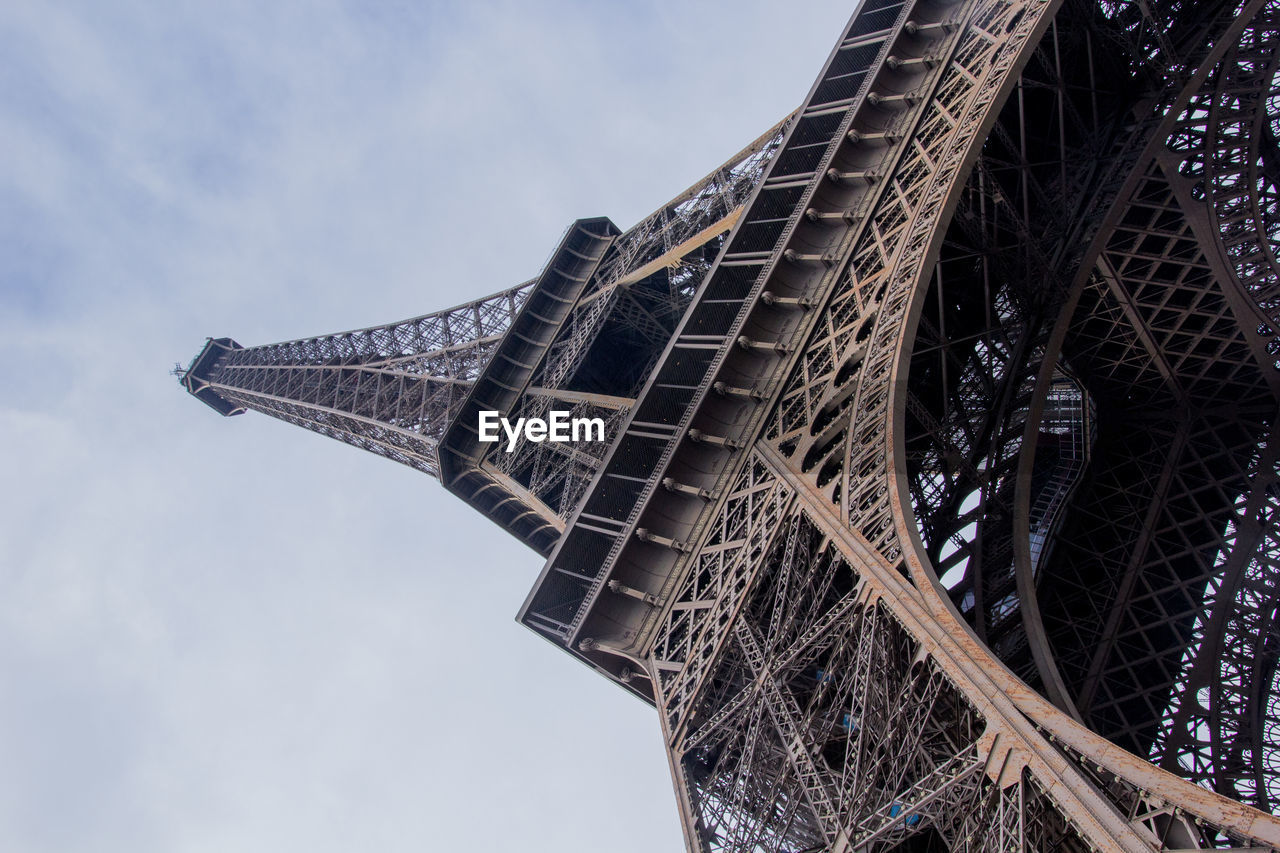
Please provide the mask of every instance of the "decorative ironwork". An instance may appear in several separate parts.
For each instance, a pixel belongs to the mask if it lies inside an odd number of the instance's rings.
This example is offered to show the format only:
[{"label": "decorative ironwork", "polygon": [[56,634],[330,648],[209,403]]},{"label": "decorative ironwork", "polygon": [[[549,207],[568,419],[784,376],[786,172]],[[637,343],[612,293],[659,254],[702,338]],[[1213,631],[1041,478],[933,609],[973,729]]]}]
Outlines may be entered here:
[{"label": "decorative ironwork", "polygon": [[[493,297],[406,323],[254,349],[213,339],[180,377],[191,392],[226,415],[252,407],[425,470],[549,559],[518,617],[530,628],[657,708],[691,851],[1001,850],[1280,850],[1280,652],[1280,148],[1280,0],[1190,3],[1179,0],[864,0],[801,108],[718,170],[625,233],[603,219],[576,223],[539,278]],[[608,421],[608,445],[521,441],[510,454],[477,448],[470,412],[490,402],[509,417],[544,417],[552,408]]]}]

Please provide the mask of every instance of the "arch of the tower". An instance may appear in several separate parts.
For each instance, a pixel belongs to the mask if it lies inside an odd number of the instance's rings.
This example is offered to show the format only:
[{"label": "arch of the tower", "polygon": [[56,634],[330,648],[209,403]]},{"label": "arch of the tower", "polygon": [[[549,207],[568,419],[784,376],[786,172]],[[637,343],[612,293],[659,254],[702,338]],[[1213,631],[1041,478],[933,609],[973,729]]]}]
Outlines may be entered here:
[{"label": "arch of the tower", "polygon": [[[924,565],[975,637],[1010,670],[1073,718],[1123,748],[1219,793],[1272,810],[1280,797],[1276,668],[1280,647],[1280,584],[1276,428],[1280,397],[1276,185],[1280,3],[1255,4],[1246,22],[1237,22],[1198,75],[1139,64],[1131,8],[1069,4],[1058,14],[988,138],[958,201],[928,280],[917,296],[906,391],[898,421],[909,502]],[[1195,68],[1207,46],[1212,4],[1170,8],[1161,48]]]}]

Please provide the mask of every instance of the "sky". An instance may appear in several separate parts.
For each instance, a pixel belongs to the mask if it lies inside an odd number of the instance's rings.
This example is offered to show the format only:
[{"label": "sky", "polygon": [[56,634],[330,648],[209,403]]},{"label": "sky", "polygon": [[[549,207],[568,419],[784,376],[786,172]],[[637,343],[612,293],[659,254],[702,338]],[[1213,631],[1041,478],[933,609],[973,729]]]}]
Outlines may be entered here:
[{"label": "sky", "polygon": [[0,478],[0,851],[489,851],[677,851],[683,845],[656,713],[515,623],[513,618],[542,560],[422,474],[256,413],[225,420],[182,392],[168,371],[218,335],[253,345],[399,320],[475,298],[534,277],[570,221],[605,214],[625,228],[691,184],[802,101],[854,3],[684,0],[472,2],[0,0]]}]

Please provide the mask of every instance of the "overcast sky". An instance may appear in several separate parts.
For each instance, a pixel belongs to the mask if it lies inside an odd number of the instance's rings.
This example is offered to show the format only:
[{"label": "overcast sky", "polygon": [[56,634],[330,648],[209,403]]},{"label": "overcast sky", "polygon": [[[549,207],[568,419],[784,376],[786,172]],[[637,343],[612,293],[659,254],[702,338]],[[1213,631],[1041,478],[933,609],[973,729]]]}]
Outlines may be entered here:
[{"label": "overcast sky", "polygon": [[625,228],[706,173],[800,103],[853,8],[852,1],[455,2],[0,1],[0,546],[0,851],[238,851],[678,851],[682,842],[656,714],[513,622],[542,560],[419,473],[254,413],[226,420],[181,392],[168,369],[189,360],[210,334],[252,345],[397,320],[480,296],[534,276],[572,219],[606,214]]}]

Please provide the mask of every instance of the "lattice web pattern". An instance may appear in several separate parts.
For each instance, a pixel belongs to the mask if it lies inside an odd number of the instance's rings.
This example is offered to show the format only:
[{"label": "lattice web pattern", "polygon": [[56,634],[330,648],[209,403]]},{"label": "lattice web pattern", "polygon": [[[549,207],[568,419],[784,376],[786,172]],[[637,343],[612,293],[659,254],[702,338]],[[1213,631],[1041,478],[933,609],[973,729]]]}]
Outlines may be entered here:
[{"label": "lattice web pattern", "polygon": [[392,324],[313,338],[227,351],[210,370],[209,384],[220,396],[243,407],[257,410],[437,476],[436,444],[528,294],[529,283],[448,310]]}]

